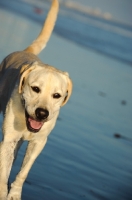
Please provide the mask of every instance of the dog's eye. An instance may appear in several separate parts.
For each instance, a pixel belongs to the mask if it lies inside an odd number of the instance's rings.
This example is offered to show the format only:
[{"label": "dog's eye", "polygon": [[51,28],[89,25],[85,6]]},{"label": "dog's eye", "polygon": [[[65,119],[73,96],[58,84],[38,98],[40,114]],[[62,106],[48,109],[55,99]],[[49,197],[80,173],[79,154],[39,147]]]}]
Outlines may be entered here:
[{"label": "dog's eye", "polygon": [[54,93],[53,95],[54,96],[52,97],[57,99],[61,97],[62,96],[58,93]]},{"label": "dog's eye", "polygon": [[33,86],[31,87],[34,92],[39,93],[40,91],[39,87],[35,86]]}]

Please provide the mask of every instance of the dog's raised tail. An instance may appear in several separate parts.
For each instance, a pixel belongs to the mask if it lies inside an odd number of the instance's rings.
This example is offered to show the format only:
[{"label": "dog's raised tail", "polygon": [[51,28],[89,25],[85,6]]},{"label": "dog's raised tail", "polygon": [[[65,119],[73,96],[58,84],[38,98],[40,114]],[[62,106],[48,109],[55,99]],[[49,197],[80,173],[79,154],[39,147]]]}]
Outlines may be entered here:
[{"label": "dog's raised tail", "polygon": [[59,8],[59,5],[58,0],[52,0],[52,4],[47,16],[47,17],[45,21],[42,29],[36,40],[33,41],[30,46],[27,47],[24,51],[32,53],[36,55],[40,53],[45,47],[52,33],[56,21]]}]

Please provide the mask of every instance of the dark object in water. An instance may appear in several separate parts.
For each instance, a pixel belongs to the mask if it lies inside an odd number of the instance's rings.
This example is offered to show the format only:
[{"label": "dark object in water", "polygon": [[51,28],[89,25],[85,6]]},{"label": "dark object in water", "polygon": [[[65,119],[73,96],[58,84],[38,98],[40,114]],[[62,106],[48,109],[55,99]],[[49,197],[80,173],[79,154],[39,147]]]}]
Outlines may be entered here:
[{"label": "dark object in water", "polygon": [[117,133],[114,133],[114,137],[117,138],[121,138],[122,137],[121,134]]},{"label": "dark object in water", "polygon": [[127,104],[126,100],[122,100],[121,103],[122,105],[126,105]]}]

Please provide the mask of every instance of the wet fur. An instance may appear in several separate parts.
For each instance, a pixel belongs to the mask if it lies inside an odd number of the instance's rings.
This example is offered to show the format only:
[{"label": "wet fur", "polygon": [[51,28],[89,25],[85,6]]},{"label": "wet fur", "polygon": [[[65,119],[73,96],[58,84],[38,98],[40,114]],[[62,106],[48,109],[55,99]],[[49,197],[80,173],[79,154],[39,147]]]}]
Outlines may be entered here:
[{"label": "wet fur", "polygon": [[[59,6],[58,4],[58,0],[53,0],[52,5],[47,17],[46,21],[38,38],[28,47],[23,51],[12,53],[3,60],[0,66],[0,111],[3,112],[3,124],[2,129],[3,135],[3,139],[0,145],[0,200],[20,200],[23,184],[33,163],[44,147],[47,141],[47,138],[51,131],[54,127],[59,113],[60,107],[66,104],[69,99],[72,92],[72,82],[67,72],[63,72],[49,65],[42,63],[36,55],[46,46],[52,32],[57,16]],[[8,180],[14,157],[17,153],[17,151],[24,140],[29,141],[28,145],[21,169],[12,185],[10,190],[8,193],[7,186]],[[43,120],[41,119],[39,124],[43,124],[39,131],[34,132],[30,130],[26,123],[26,119],[38,123],[37,109],[47,110],[48,114]],[[34,85],[39,88],[39,93],[32,90]],[[41,112],[39,117],[42,118],[44,113]],[[59,94],[59,97],[55,98],[53,97]],[[26,117],[26,112],[28,113],[29,117]]]}]

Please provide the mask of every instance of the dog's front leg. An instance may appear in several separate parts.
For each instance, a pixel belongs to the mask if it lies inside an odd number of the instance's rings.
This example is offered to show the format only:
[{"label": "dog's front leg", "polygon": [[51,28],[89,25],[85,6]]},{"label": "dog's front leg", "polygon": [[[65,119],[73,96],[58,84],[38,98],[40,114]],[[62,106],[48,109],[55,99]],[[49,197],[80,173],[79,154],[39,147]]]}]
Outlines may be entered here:
[{"label": "dog's front leg", "polygon": [[14,157],[14,150],[16,146],[17,142],[13,141],[9,142],[5,141],[2,141],[0,144],[0,200],[6,200],[7,196],[7,184],[10,172]]},{"label": "dog's front leg", "polygon": [[11,189],[8,195],[8,200],[20,200],[21,198],[22,187],[25,180],[27,176],[29,171],[35,160],[40,153],[44,147],[46,143],[47,139],[47,137],[45,140],[35,141],[30,141],[27,148],[25,157],[22,165],[21,170],[18,174],[15,180],[11,185]]}]

